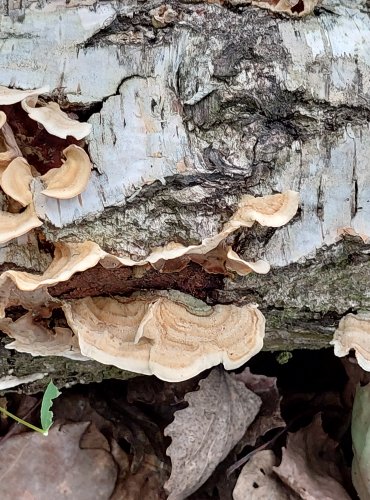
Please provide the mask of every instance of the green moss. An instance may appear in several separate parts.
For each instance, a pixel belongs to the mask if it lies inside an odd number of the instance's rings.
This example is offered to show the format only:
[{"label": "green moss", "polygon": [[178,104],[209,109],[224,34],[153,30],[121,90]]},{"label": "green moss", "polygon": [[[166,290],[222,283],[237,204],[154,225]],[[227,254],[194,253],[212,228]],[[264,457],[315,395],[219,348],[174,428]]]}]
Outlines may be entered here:
[{"label": "green moss", "polygon": [[283,351],[278,354],[277,353],[276,359],[278,363],[282,365],[288,363],[291,358],[293,357],[293,354],[291,352],[287,351]]}]

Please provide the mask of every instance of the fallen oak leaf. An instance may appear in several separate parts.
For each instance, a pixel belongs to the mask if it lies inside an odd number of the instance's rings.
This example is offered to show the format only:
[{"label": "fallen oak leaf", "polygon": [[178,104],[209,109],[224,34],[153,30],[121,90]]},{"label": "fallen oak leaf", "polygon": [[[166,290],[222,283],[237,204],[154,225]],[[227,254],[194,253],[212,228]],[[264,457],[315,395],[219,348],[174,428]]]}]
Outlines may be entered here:
[{"label": "fallen oak leaf", "polygon": [[351,500],[341,483],[342,479],[338,463],[341,457],[338,451],[338,443],[329,437],[324,431],[322,427],[321,415],[319,413],[310,425],[294,433],[288,434],[287,445],[283,450],[281,465],[274,467],[274,471],[280,478],[285,483],[304,500]]},{"label": "fallen oak leaf", "polygon": [[172,442],[167,451],[172,463],[172,470],[170,478],[165,485],[165,489],[169,492],[168,500],[182,500],[198,489],[210,476],[217,466],[240,440],[248,427],[254,420],[261,406],[260,398],[224,370],[218,368],[211,371],[207,378],[200,381],[198,391],[189,393],[184,398],[190,404],[187,408],[177,411],[173,422],[165,428],[164,435],[172,437]]}]

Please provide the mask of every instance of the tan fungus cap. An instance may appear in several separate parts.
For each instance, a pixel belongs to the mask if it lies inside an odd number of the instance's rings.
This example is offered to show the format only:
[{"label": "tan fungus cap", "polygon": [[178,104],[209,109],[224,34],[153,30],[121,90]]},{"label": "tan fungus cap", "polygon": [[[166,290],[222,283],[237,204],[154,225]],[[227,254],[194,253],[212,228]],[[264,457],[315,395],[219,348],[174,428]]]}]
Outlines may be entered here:
[{"label": "tan fungus cap", "polygon": [[96,298],[88,298],[69,302],[63,306],[69,326],[78,337],[82,354],[103,363],[139,373],[152,374],[166,381],[180,381],[190,378],[212,366],[223,363],[226,369],[233,369],[242,365],[262,348],[265,324],[263,314],[253,305],[238,307],[231,305],[218,305],[214,307],[206,307],[204,311],[192,310],[185,305],[162,297],[148,300],[136,299],[132,301],[102,297]]},{"label": "tan fungus cap", "polygon": [[70,199],[82,193],[85,189],[88,183],[92,166],[88,155],[83,149],[75,145],[71,145],[62,151],[66,159],[61,167],[51,169],[44,175],[41,178],[46,185],[46,189],[41,192],[46,196],[61,199]]}]

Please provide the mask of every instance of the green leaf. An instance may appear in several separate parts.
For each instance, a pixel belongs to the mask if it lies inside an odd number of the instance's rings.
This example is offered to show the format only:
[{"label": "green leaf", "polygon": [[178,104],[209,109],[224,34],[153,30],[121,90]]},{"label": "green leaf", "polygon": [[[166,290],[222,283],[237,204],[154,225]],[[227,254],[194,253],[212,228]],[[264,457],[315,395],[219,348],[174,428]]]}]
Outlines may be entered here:
[{"label": "green leaf", "polygon": [[363,387],[357,387],[352,414],[352,423],[351,427],[352,437],[352,444],[354,455],[352,466],[352,479],[356,490],[361,500],[370,500],[370,384]]},{"label": "green leaf", "polygon": [[42,400],[41,409],[41,426],[43,430],[46,436],[48,432],[53,423],[53,412],[50,410],[53,404],[52,400],[58,397],[61,393],[51,380],[47,387]]}]

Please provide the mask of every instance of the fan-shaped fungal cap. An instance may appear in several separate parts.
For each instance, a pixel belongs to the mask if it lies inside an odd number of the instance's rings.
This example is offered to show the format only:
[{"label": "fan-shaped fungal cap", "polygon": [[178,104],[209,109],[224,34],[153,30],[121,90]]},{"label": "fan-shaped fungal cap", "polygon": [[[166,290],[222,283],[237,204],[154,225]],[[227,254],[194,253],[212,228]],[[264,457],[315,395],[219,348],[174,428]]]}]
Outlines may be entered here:
[{"label": "fan-shaped fungal cap", "polygon": [[9,105],[14,104],[28,98],[32,96],[37,96],[49,92],[49,88],[47,86],[32,90],[22,90],[0,86],[0,105]]},{"label": "fan-shaped fungal cap", "polygon": [[151,305],[150,310],[139,327],[136,339],[147,338],[152,341],[149,364],[151,372],[163,380],[174,381],[181,381],[192,377],[208,368],[223,363],[224,367],[229,370],[239,367],[260,351],[263,345],[264,331],[264,319],[262,313],[253,305],[238,307],[231,305],[215,305],[209,313],[201,316],[189,311],[184,305],[175,303],[166,299],[160,299]]},{"label": "fan-shaped fungal cap", "polygon": [[120,368],[146,374],[154,374],[163,380],[178,381],[187,379],[212,366],[223,363],[226,369],[238,368],[262,348],[264,333],[264,317],[256,307],[251,305],[240,307],[229,305],[218,305],[212,308],[207,306],[202,310],[190,310],[187,306],[162,297],[154,299],[150,297],[147,301],[138,299],[126,302],[108,298],[87,298],[70,302],[63,307],[69,325],[78,337],[81,351],[84,355],[106,364],[112,364]]},{"label": "fan-shaped fungal cap", "polygon": [[238,275],[243,276],[248,274],[253,271],[259,274],[265,274],[269,272],[270,268],[269,263],[263,260],[258,260],[255,262],[245,261],[239,257],[237,253],[230,248],[227,253],[226,268],[231,271],[236,272]]},{"label": "fan-shaped fungal cap", "polygon": [[252,0],[251,4],[263,8],[271,10],[275,12],[284,13],[294,17],[301,17],[310,14],[314,9],[318,2],[318,0]]},{"label": "fan-shaped fungal cap", "polygon": [[95,266],[105,254],[98,245],[92,242],[86,242],[78,244],[72,244],[60,242],[55,244],[54,258],[51,264],[42,275],[32,274],[26,272],[10,270],[4,272],[0,277],[0,282],[6,278],[10,278],[20,290],[27,291],[32,291],[42,287],[53,285],[62,281],[68,280],[74,273],[83,271]]},{"label": "fan-shaped fungal cap", "polygon": [[52,169],[40,178],[45,182],[47,188],[41,192],[46,196],[61,199],[69,199],[78,195],[84,191],[88,183],[92,166],[89,158],[86,152],[81,148],[75,145],[71,145],[62,151],[66,159],[61,167]]},{"label": "fan-shaped fungal cap", "polygon": [[7,118],[6,119],[6,114],[2,111],[0,111],[0,130],[6,122]]},{"label": "fan-shaped fungal cap", "polygon": [[255,221],[264,226],[275,227],[279,227],[290,221],[297,211],[299,200],[299,196],[297,192],[293,191],[286,191],[284,193],[260,197],[256,197],[248,195],[244,196],[240,202],[238,209],[227,224],[227,228],[234,227],[251,227]]},{"label": "fan-shaped fungal cap", "polygon": [[5,193],[12,198],[17,201],[23,206],[26,206],[32,203],[32,193],[30,187],[30,183],[33,177],[31,172],[31,168],[24,158],[18,157],[11,161],[4,171],[0,180],[0,184]]},{"label": "fan-shaped fungal cap", "polygon": [[35,214],[33,204],[30,204],[22,213],[16,214],[0,211],[0,245],[22,235],[34,228],[42,225],[42,221],[39,220]]},{"label": "fan-shaped fungal cap", "polygon": [[348,354],[351,349],[354,349],[358,363],[365,371],[370,371],[370,316],[348,314],[341,319],[337,328],[334,334],[333,339],[330,343],[334,346],[334,352],[336,356],[342,357]]},{"label": "fan-shaped fungal cap", "polygon": [[105,297],[86,298],[65,304],[63,308],[69,325],[77,336],[82,354],[101,363],[113,365],[131,371],[146,374],[151,374],[148,366],[150,346],[149,341],[144,339],[138,345],[134,342],[138,327],[147,311],[149,304],[144,301],[130,301],[126,302]]},{"label": "fan-shaped fungal cap", "polygon": [[91,131],[91,124],[84,122],[79,122],[76,120],[70,118],[66,113],[62,111],[57,103],[51,102],[39,107],[35,107],[37,103],[36,99],[32,98],[22,100],[22,107],[28,114],[30,118],[42,124],[47,131],[51,134],[64,139],[68,136],[72,136],[79,140],[87,136]]},{"label": "fan-shaped fungal cap", "polygon": [[31,291],[21,291],[12,280],[7,273],[11,273],[16,271],[5,271],[0,277],[0,319],[5,317],[5,310],[7,307],[20,305],[26,309],[31,310],[34,312],[40,312],[52,305],[59,305],[59,300],[50,296],[45,288],[41,288]]},{"label": "fan-shaped fungal cap", "polygon": [[82,272],[94,266],[107,255],[96,243],[88,241],[80,243],[56,242],[53,261],[43,274],[31,274],[23,271],[9,270],[3,272],[0,276],[0,296],[4,287],[8,289],[9,287],[7,280],[11,280],[19,290],[26,292],[30,292],[50,286],[63,281],[67,281],[71,276],[77,272]]},{"label": "fan-shaped fungal cap", "polygon": [[[227,271],[235,272],[242,276],[246,275],[253,271],[260,274],[264,274],[268,272],[270,268],[269,264],[265,261],[261,260],[254,262],[246,261],[240,258],[235,251],[223,241],[215,248],[203,255],[201,254],[188,254],[188,255],[173,261],[162,261],[162,265],[160,269],[163,272],[172,272],[175,267],[174,264],[179,261],[179,265],[187,257],[188,261],[192,261],[200,265],[209,273],[223,274]],[[154,268],[158,268],[157,264],[152,264]],[[186,260],[182,265],[186,267]]]},{"label": "fan-shaped fungal cap", "polygon": [[6,121],[6,116],[4,112],[0,110],[0,180],[4,170],[13,159],[19,156],[23,156],[17,144],[13,133],[11,128]]},{"label": "fan-shaped fungal cap", "polygon": [[5,346],[9,349],[14,349],[20,352],[28,353],[34,356],[61,356],[75,360],[85,361],[88,359],[81,355],[77,339],[71,330],[67,328],[56,327],[54,333],[41,324],[37,323],[33,320],[33,314],[29,312],[14,322],[8,318],[0,320],[0,329],[15,340]]}]

